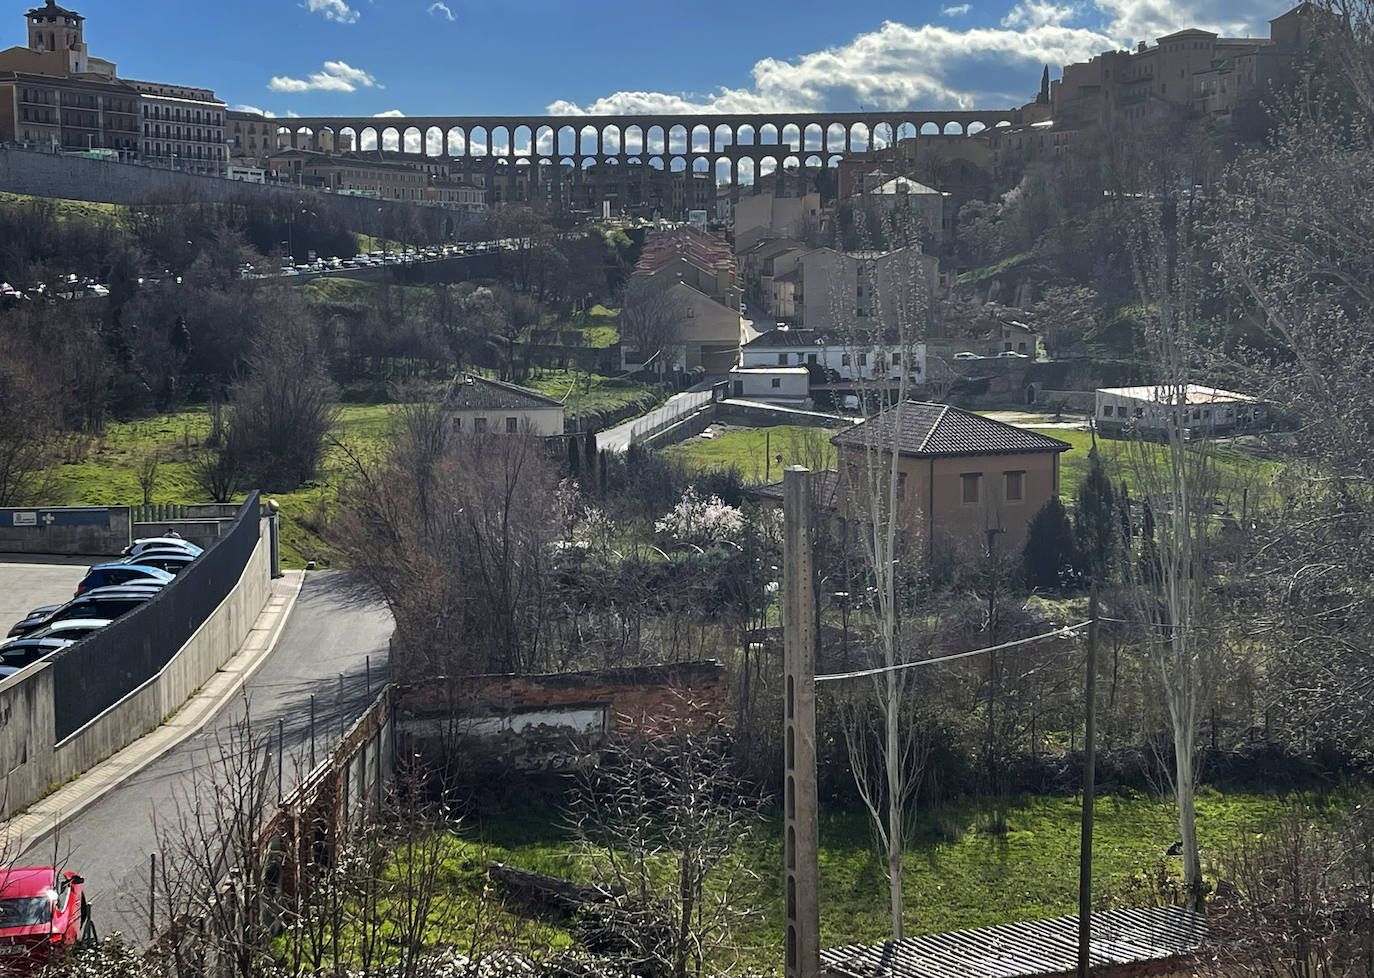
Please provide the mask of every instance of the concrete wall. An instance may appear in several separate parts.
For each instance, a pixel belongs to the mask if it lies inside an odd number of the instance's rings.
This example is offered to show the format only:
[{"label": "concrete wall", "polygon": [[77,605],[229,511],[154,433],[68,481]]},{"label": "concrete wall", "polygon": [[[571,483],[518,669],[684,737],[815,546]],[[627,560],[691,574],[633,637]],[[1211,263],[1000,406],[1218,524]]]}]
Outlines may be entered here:
[{"label": "concrete wall", "polygon": [[53,749],[54,713],[53,672],[48,663],[39,663],[25,671],[0,681],[0,756],[9,760],[0,794],[0,816],[5,817],[41,797],[57,779],[53,775]]},{"label": "concrete wall", "polygon": [[0,510],[0,553],[62,554],[79,555],[117,555],[132,541],[129,507],[48,507],[38,508]]},{"label": "concrete wall", "polygon": [[176,530],[186,541],[206,549],[219,538],[223,530],[232,525],[230,517],[220,518],[208,517],[199,519],[195,518],[141,523],[134,523],[132,529],[134,539],[163,536],[168,527]]},{"label": "concrete wall", "polygon": [[[168,193],[185,194],[199,200],[222,202],[240,199],[246,194],[268,195],[285,205],[296,205],[305,194],[316,200],[324,196],[354,226],[362,230],[376,227],[379,209],[398,207],[396,202],[320,193],[312,188],[265,186],[137,165],[5,147],[0,147],[0,190],[12,193],[131,205]],[[460,213],[424,208],[458,221]]]},{"label": "concrete wall", "polygon": [[235,653],[248,634],[270,595],[270,533],[264,519],[260,538],[236,586],[166,666],[135,691],[57,745],[53,752],[53,771],[49,782],[60,782],[86,770],[158,726],[164,718],[175,711]]}]

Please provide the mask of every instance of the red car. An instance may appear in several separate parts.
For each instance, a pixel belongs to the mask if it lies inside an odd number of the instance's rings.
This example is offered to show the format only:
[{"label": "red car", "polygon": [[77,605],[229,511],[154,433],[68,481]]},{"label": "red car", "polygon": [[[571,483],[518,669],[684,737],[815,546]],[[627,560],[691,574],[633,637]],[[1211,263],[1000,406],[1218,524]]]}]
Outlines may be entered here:
[{"label": "red car", "polygon": [[0,869],[0,972],[26,971],[40,967],[59,955],[68,952],[79,942],[94,940],[96,936],[89,905],[84,893],[84,879],[78,874],[49,867]]}]

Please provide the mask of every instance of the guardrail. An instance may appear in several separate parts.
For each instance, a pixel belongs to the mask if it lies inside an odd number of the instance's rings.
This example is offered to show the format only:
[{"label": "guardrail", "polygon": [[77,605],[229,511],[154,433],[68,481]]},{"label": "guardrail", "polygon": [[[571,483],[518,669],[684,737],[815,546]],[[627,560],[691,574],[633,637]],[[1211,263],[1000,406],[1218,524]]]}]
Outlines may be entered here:
[{"label": "guardrail", "polygon": [[678,395],[669,403],[643,416],[632,425],[630,433],[630,444],[635,444],[647,439],[700,410],[711,402],[713,396],[711,391],[699,391]]}]

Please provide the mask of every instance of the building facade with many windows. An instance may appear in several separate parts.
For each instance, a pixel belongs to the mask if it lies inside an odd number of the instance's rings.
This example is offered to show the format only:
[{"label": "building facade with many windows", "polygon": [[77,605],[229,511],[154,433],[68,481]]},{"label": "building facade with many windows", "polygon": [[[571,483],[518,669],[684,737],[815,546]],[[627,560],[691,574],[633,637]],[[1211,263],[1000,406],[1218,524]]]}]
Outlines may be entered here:
[{"label": "building facade with many windows", "polygon": [[211,90],[141,81],[126,81],[140,94],[140,157],[147,162],[177,170],[221,177],[226,174],[228,163],[225,123],[227,107]]}]

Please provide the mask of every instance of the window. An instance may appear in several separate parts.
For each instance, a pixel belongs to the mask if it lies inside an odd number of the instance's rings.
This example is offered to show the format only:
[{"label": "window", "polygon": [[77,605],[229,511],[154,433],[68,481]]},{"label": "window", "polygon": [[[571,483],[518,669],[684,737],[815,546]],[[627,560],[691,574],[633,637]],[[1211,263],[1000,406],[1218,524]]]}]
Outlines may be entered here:
[{"label": "window", "polygon": [[866,353],[858,353],[858,365],[862,367],[867,365],[867,357]]},{"label": "window", "polygon": [[1106,417],[1110,417],[1113,411],[1112,406],[1108,405],[1103,407],[1103,415]]},{"label": "window", "polygon": [[487,429],[487,418],[483,417],[474,418],[473,428],[476,433],[485,433]]},{"label": "window", "polygon": [[781,378],[771,378],[771,387],[774,389],[781,389]]},{"label": "window", "polygon": [[981,473],[965,473],[960,475],[961,485],[961,502],[965,505],[977,505],[981,500]]},{"label": "window", "polygon": [[907,472],[898,472],[897,499],[899,503],[905,502],[906,494]]},{"label": "window", "polygon": [[519,421],[518,417],[507,417],[505,420],[505,429],[507,434],[513,434],[518,433],[519,425]]},{"label": "window", "polygon": [[1024,501],[1024,471],[1006,471],[1004,475],[1004,498],[1007,503],[1018,503]]},{"label": "window", "polygon": [[818,364],[818,354],[812,353],[807,355],[807,364],[814,365]]},{"label": "window", "polygon": [[779,366],[788,366],[788,355],[785,353],[779,353],[777,356],[777,362]]},{"label": "window", "polygon": [[902,361],[902,354],[900,351],[892,352],[892,365],[897,368],[900,368]]},{"label": "window", "polygon": [[844,353],[841,357],[842,366],[851,366],[851,355],[848,353]]}]

